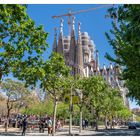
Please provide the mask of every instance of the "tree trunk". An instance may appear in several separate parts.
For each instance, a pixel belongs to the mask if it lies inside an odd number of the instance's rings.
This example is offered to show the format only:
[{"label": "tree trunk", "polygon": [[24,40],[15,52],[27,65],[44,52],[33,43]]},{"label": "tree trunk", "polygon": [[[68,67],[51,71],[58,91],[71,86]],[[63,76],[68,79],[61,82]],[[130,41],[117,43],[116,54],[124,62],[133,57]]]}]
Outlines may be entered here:
[{"label": "tree trunk", "polygon": [[98,124],[99,116],[97,110],[96,113],[96,125],[95,130],[98,131]]},{"label": "tree trunk", "polygon": [[69,118],[70,116],[69,123],[69,135],[72,135],[72,112],[70,110],[70,114]]},{"label": "tree trunk", "polygon": [[57,101],[55,97],[54,101],[54,105],[53,116],[53,122],[52,135],[53,137],[55,134],[55,128],[56,124],[55,126],[56,122],[56,115],[57,105]]},{"label": "tree trunk", "polygon": [[105,122],[104,120],[105,129],[109,129],[107,127],[107,116],[105,114]]},{"label": "tree trunk", "polygon": [[10,109],[8,109],[7,114],[7,116],[5,124],[5,132],[8,132],[9,121],[10,113]]},{"label": "tree trunk", "polygon": [[113,116],[111,116],[111,122],[110,129],[114,128],[113,127]]},{"label": "tree trunk", "polygon": [[5,132],[9,131],[8,130],[9,123],[10,111],[12,108],[13,104],[12,103],[10,107],[10,103],[9,98],[8,96],[7,105],[7,117],[5,123]]},{"label": "tree trunk", "polygon": [[79,133],[83,132],[82,131],[82,107],[80,107],[80,122]]}]

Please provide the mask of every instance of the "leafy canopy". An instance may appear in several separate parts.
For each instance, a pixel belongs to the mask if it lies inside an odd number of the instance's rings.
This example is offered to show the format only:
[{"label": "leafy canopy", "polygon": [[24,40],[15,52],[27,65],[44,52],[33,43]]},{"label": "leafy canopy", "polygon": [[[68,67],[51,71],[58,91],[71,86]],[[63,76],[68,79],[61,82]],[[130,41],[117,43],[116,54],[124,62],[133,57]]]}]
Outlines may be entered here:
[{"label": "leafy canopy", "polygon": [[[140,33],[140,9],[139,5],[130,5],[126,4],[124,5],[120,5],[115,8],[112,8],[107,11],[112,19],[115,17],[113,15],[115,14],[116,19],[117,17],[117,25],[113,24],[112,23],[112,28],[110,31],[111,35],[107,33],[106,34],[108,40],[110,44],[113,48],[116,58],[112,58],[107,52],[106,56],[108,59],[117,63],[122,66],[123,66],[123,70],[122,77],[125,81],[126,79],[126,85],[129,90],[129,94],[128,95],[134,99],[140,104],[140,93],[139,95],[140,87],[140,41],[139,37]],[[113,37],[110,36],[112,35]]]},{"label": "leafy canopy", "polygon": [[2,78],[2,76],[8,75],[12,71],[15,77],[19,77],[20,80],[22,80],[22,74],[26,71],[24,71],[26,67],[30,68],[30,72],[34,71],[34,69],[33,68],[40,64],[38,63],[43,61],[42,56],[42,55],[45,50],[47,45],[46,40],[48,33],[46,33],[41,25],[37,27],[34,22],[28,15],[26,11],[27,9],[25,5],[20,5],[16,4],[12,5],[5,4],[1,4],[0,7],[0,58],[0,81]]}]

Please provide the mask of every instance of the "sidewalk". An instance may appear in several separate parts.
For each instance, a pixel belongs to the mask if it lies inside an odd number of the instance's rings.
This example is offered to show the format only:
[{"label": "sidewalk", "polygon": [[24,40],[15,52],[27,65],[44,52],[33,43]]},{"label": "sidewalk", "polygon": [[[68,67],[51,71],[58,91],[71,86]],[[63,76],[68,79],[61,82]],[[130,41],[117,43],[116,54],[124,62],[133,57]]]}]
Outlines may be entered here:
[{"label": "sidewalk", "polygon": [[[104,126],[99,126],[99,130],[101,131],[98,131],[98,132],[94,130],[91,128],[87,128],[80,133],[79,132],[79,126],[73,126],[72,129],[72,136],[88,136],[97,134],[99,135],[103,135],[103,131],[105,131]],[[21,134],[22,130],[18,128],[9,128],[7,133],[6,134],[4,128],[0,127],[0,135],[3,136],[1,135],[6,136],[21,136]],[[45,132],[43,133],[39,133],[39,129],[37,128],[33,129],[35,130],[29,130],[28,128],[26,135],[27,136],[48,136],[48,132],[46,127],[45,129]],[[57,130],[55,135],[58,136],[69,136],[69,126],[65,126],[59,130]],[[115,130],[119,129],[121,127],[115,127]]]}]

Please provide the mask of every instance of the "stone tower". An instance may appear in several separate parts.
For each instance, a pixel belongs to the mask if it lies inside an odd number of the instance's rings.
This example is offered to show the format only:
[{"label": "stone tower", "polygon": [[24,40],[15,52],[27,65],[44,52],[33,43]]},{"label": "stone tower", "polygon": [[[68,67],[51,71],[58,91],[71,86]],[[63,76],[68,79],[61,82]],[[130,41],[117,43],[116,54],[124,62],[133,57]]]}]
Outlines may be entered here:
[{"label": "stone tower", "polygon": [[81,26],[80,28],[81,23],[79,21],[78,26],[78,39],[76,47],[76,55],[75,53],[76,57],[76,61],[75,65],[76,69],[75,73],[80,75],[83,76],[84,75],[83,68],[83,52],[81,38],[81,31],[80,30]]},{"label": "stone tower", "polygon": [[60,29],[59,38],[58,42],[57,51],[59,54],[64,55],[63,48],[64,48],[63,37],[63,21],[64,23],[63,19],[61,19],[60,24]]}]

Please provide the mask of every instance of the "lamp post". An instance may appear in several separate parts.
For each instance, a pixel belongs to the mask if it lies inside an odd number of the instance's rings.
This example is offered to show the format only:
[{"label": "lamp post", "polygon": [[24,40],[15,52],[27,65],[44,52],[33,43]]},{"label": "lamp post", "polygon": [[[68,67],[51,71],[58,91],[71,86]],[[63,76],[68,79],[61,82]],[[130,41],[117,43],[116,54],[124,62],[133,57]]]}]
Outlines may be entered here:
[{"label": "lamp post", "polygon": [[[79,133],[83,132],[82,131],[82,105],[80,105],[80,120]],[[83,96],[82,91],[78,89],[76,89],[76,92],[80,98],[80,104],[82,104],[82,100]]]},{"label": "lamp post", "polygon": [[71,87],[71,91],[70,94],[71,92],[70,97],[70,114],[69,118],[70,116],[69,121],[69,135],[72,135],[72,113],[73,109],[72,98],[72,92],[73,94],[72,89],[72,85]]}]

